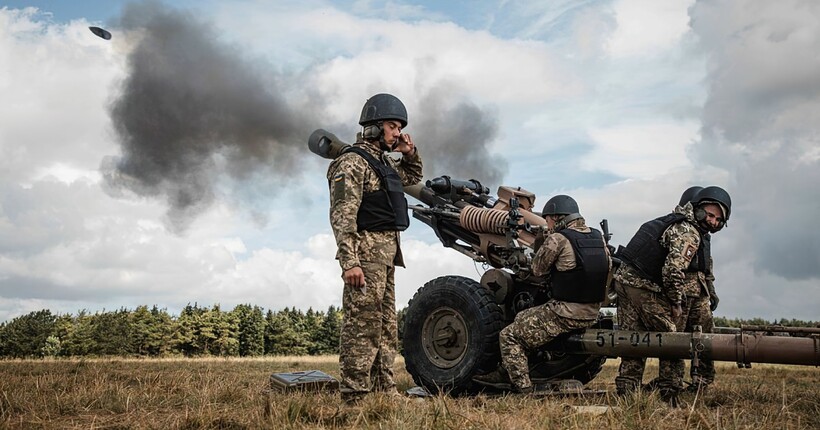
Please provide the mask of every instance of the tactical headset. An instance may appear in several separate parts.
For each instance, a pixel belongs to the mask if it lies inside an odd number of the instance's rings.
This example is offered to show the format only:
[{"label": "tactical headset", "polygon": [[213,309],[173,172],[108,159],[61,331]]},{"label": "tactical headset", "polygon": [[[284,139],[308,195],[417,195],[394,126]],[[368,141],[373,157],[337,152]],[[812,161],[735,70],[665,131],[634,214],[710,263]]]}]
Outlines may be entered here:
[{"label": "tactical headset", "polygon": [[362,137],[367,140],[373,140],[378,139],[383,140],[383,120],[363,127]]}]

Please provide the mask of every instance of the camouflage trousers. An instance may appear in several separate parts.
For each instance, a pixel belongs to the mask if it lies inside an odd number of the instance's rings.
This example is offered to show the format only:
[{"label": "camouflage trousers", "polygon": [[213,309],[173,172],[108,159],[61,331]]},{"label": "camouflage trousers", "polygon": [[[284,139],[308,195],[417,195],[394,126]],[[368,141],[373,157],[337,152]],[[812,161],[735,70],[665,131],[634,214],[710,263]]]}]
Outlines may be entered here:
[{"label": "camouflage trousers", "polygon": [[[679,331],[692,332],[696,325],[700,325],[703,333],[711,333],[714,327],[713,318],[708,295],[696,297],[687,297],[683,304],[683,312],[680,320],[676,322]],[[710,359],[706,359],[700,358],[697,366],[694,366],[694,359],[690,364],[690,376],[694,384],[708,385],[714,382],[715,373],[714,362]],[[680,366],[680,376],[682,379],[684,372],[684,365]]]},{"label": "camouflage trousers", "polygon": [[527,309],[517,314],[513,322],[501,331],[499,337],[502,363],[516,389],[523,390],[533,386],[529,376],[529,367],[526,352],[541,347],[559,335],[575,329],[585,328],[594,324],[595,320],[579,320],[563,317],[554,311],[549,302],[543,305]]},{"label": "camouflage trousers", "polygon": [[396,389],[393,374],[393,365],[398,344],[397,333],[397,319],[395,301],[394,267],[377,263],[361,262],[361,267],[364,273],[366,284],[365,288],[355,288],[346,284],[343,293],[343,318],[340,339],[340,366],[341,380],[340,387],[343,399],[354,400],[371,391],[383,391],[388,392]]},{"label": "camouflage trousers", "polygon": [[[671,314],[671,304],[662,294],[626,285],[619,281],[615,286],[618,294],[618,309],[617,314],[620,330],[627,330],[673,332],[677,330]],[[622,395],[637,390],[641,387],[643,375],[645,368],[646,358],[622,357],[618,375],[615,379],[615,383],[618,394]],[[661,392],[676,393],[682,388],[683,360],[672,360],[660,359],[659,366],[658,388]]]}]

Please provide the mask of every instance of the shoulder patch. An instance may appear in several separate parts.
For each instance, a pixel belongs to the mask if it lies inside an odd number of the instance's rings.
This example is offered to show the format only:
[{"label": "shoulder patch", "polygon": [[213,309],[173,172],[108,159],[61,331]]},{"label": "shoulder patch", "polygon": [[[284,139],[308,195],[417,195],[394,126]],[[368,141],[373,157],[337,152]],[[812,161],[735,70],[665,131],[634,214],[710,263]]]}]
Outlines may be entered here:
[{"label": "shoulder patch", "polygon": [[333,176],[332,191],[332,202],[336,203],[344,199],[346,193],[345,180],[345,176],[342,172]]},{"label": "shoulder patch", "polygon": [[683,253],[684,257],[688,260],[691,260],[697,252],[697,247],[690,243],[687,243]]}]

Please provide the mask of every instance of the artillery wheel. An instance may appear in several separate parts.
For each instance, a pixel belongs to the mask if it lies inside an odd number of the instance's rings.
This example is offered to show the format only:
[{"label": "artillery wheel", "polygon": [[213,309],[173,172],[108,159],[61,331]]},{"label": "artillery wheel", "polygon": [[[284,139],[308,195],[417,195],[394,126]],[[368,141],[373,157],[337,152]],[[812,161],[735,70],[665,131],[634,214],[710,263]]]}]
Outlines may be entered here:
[{"label": "artillery wheel", "polygon": [[498,334],[503,325],[501,309],[495,302],[491,292],[472,279],[458,276],[443,276],[430,281],[418,290],[410,302],[405,316],[403,345],[406,367],[416,383],[433,393],[444,392],[455,395],[477,391],[478,387],[471,380],[474,375],[494,370],[500,359],[498,341]]}]

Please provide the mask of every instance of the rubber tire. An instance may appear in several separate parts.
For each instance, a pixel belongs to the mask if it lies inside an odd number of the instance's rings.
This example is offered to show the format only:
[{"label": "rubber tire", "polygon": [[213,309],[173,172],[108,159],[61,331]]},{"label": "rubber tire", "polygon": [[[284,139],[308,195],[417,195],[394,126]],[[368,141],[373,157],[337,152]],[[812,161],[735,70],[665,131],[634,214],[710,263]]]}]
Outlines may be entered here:
[{"label": "rubber tire", "polygon": [[[418,290],[409,303],[405,318],[404,327],[403,346],[406,368],[417,384],[432,393],[444,392],[453,395],[477,393],[481,388],[472,381],[473,376],[494,370],[500,361],[498,334],[504,324],[501,309],[495,302],[493,294],[478,282],[468,278],[459,276],[445,276],[431,280]],[[447,369],[435,364],[425,351],[423,340],[423,328],[426,320],[443,309],[454,310],[464,322],[467,336],[466,348],[460,357],[452,361],[453,365]]]}]

